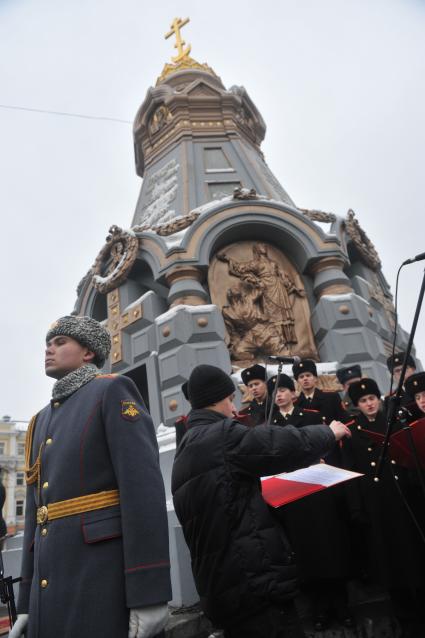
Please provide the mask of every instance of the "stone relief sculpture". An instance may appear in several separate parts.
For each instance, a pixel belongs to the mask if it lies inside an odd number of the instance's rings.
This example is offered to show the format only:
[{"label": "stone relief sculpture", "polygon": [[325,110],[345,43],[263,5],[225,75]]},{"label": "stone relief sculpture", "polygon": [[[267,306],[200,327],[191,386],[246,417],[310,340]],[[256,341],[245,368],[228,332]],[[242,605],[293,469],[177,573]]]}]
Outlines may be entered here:
[{"label": "stone relief sculpture", "polygon": [[363,262],[373,270],[376,271],[380,269],[381,263],[378,253],[374,245],[360,225],[358,221],[355,217],[354,211],[350,209],[347,213],[347,216],[345,220],[345,225],[347,232],[357,249]]},{"label": "stone relief sculpture", "polygon": [[372,280],[370,281],[371,287],[371,298],[379,302],[385,311],[391,330],[394,330],[395,326],[395,308],[392,300],[392,296],[388,292],[384,291],[382,283],[376,272],[372,272]]},{"label": "stone relief sculpture", "polygon": [[298,285],[282,264],[270,256],[270,247],[263,243],[254,243],[250,245],[252,258],[247,260],[237,259],[229,255],[229,251],[217,253],[216,259],[227,266],[227,273],[232,279],[237,278],[237,283],[227,288],[221,307],[229,338],[229,347],[233,361],[248,361],[274,354],[290,354],[296,350],[305,350],[300,344],[295,327],[296,319],[294,311],[294,299],[306,297],[303,287]]},{"label": "stone relief sculpture", "polygon": [[302,209],[301,207],[299,210],[307,217],[311,220],[321,222],[327,223],[331,223],[335,222],[337,218],[335,214],[318,210]]},{"label": "stone relief sculpture", "polygon": [[161,130],[172,118],[172,116],[168,109],[165,105],[160,105],[155,111],[152,116],[149,127],[150,134],[154,134]]},{"label": "stone relief sculpture", "polygon": [[256,189],[252,188],[236,187],[233,192],[233,197],[234,199],[243,200],[250,200],[254,199],[255,200],[260,198],[257,194]]}]

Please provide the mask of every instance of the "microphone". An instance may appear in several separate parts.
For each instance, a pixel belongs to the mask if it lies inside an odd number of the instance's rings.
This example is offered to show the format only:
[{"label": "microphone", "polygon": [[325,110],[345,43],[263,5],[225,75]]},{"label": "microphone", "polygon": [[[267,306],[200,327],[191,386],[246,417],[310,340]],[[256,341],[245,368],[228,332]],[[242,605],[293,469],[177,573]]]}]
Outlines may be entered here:
[{"label": "microphone", "polygon": [[298,356],[291,357],[283,356],[267,356],[268,360],[278,362],[284,364],[298,364],[301,360],[302,359]]},{"label": "microphone", "polygon": [[412,258],[405,260],[402,264],[402,266],[413,263],[419,261],[421,261],[425,259],[425,252],[420,254],[419,254]]}]

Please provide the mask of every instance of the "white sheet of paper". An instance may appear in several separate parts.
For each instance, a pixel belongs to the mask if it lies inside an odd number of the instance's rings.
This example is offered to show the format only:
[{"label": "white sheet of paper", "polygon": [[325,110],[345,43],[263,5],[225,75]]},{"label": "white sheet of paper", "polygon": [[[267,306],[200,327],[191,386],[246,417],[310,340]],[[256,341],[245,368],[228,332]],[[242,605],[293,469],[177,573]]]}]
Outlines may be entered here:
[{"label": "white sheet of paper", "polygon": [[[331,486],[350,479],[362,476],[362,474],[346,470],[324,463],[320,463],[296,471],[274,475],[276,478],[280,478],[295,481],[326,486]],[[262,477],[262,480],[264,480],[271,477]]]}]

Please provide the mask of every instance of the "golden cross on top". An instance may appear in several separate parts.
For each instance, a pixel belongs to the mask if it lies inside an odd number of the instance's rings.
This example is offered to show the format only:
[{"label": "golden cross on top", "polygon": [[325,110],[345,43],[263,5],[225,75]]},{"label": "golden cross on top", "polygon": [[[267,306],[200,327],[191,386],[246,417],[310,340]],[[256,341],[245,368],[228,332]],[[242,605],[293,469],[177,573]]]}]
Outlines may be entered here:
[{"label": "golden cross on top", "polygon": [[189,56],[191,50],[191,46],[190,44],[184,49],[185,42],[182,38],[180,32],[181,28],[187,24],[191,19],[187,18],[183,20],[180,18],[175,18],[171,25],[171,30],[165,34],[165,39],[169,39],[174,33],[176,37],[176,42],[174,46],[178,51],[178,55],[174,57],[172,55],[172,62],[179,62],[183,59]]}]

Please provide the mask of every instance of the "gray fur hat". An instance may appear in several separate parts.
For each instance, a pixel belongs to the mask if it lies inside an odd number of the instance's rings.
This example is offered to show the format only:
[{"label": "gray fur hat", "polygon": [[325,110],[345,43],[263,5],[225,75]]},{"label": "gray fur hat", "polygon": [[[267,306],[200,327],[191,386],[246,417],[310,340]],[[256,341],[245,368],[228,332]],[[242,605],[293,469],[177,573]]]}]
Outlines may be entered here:
[{"label": "gray fur hat", "polygon": [[97,367],[102,368],[108,356],[111,349],[111,337],[105,327],[100,324],[97,320],[87,316],[78,316],[71,315],[62,317],[52,324],[47,333],[46,338],[46,342],[59,335],[71,337],[96,354],[93,362]]}]

